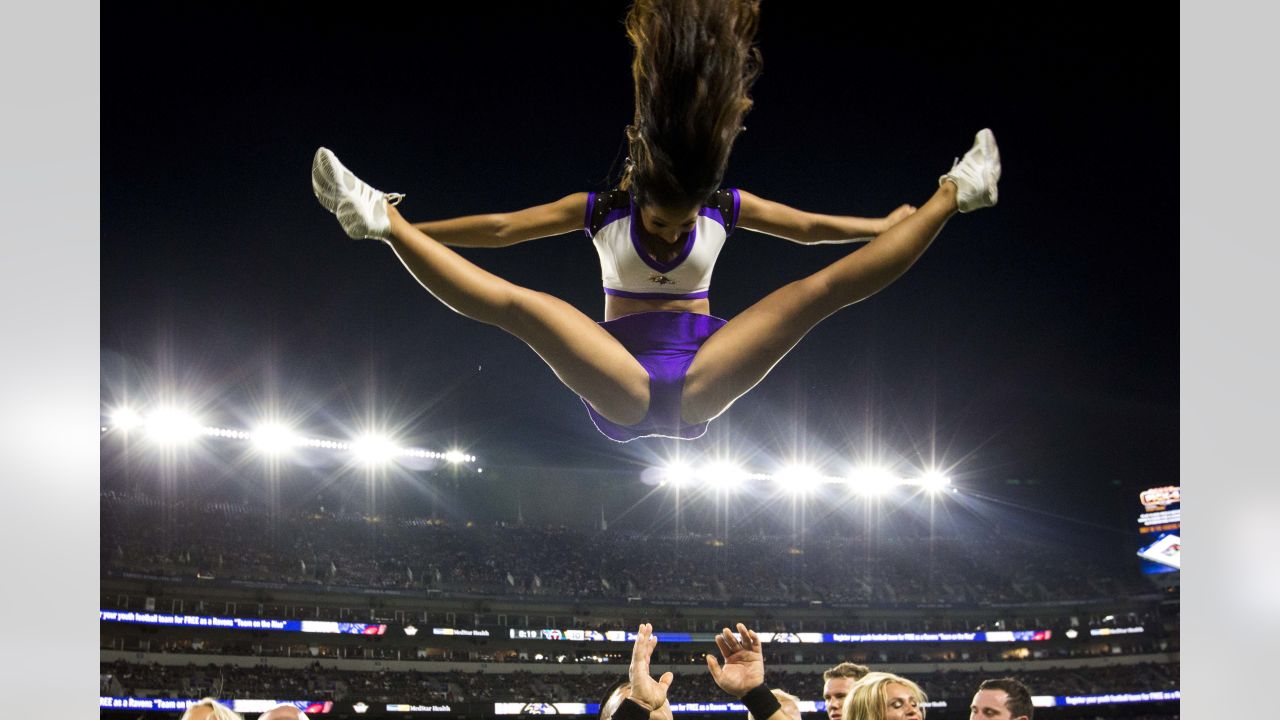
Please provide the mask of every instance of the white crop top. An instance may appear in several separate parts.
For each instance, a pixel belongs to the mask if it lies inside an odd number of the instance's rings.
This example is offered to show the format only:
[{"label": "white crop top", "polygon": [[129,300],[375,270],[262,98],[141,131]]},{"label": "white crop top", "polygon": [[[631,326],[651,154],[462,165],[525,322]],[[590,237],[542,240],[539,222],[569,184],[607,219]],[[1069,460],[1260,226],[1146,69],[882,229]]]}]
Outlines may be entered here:
[{"label": "white crop top", "polygon": [[719,190],[709,203],[702,208],[680,254],[670,262],[660,262],[644,251],[638,233],[642,226],[639,211],[625,190],[589,194],[583,231],[592,239],[600,259],[604,292],[610,295],[641,299],[698,299],[707,297],[714,264],[727,238],[737,224],[740,201],[738,189]]}]

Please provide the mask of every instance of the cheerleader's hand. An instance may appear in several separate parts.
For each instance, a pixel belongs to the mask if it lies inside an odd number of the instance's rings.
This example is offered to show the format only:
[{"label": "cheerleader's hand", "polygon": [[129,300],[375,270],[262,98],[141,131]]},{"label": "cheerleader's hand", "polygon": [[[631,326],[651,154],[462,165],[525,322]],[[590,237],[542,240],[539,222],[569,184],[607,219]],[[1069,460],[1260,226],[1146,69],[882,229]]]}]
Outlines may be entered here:
[{"label": "cheerleader's hand", "polygon": [[903,204],[885,217],[880,219],[877,235],[882,233],[916,212],[917,208],[909,204]]}]

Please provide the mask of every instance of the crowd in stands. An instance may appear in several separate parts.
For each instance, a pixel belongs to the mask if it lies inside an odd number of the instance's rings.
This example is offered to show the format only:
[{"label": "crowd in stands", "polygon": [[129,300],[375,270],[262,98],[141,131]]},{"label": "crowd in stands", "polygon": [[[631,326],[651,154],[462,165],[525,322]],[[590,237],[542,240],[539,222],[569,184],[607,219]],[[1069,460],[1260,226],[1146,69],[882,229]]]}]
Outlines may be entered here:
[{"label": "crowd in stands", "polygon": [[[641,597],[645,600],[791,602],[821,600],[827,603],[906,604],[1026,603],[1123,597],[1152,592],[1136,573],[1048,544],[988,534],[953,538],[894,536],[891,531],[830,537],[793,538],[755,534],[724,538],[690,533],[668,536],[549,527],[456,524],[411,518],[348,516],[312,511],[271,515],[244,505],[180,503],[172,504],[107,492],[101,500],[102,565],[108,571],[365,588],[432,589],[447,593],[587,599]],[[734,578],[753,577],[749,597]]]},{"label": "crowd in stands", "polygon": [[[562,662],[592,662],[602,651],[569,646],[555,650],[543,649],[544,654],[527,651],[521,653],[500,643],[491,643],[479,648],[432,648],[356,642],[332,644],[321,641],[297,642],[256,639],[128,639],[117,644],[115,637],[104,635],[104,649],[171,654],[218,655],[253,657],[301,657],[400,660],[426,659],[456,662]],[[860,663],[873,664],[952,662],[999,662],[1017,660],[1045,660],[1159,653],[1177,651],[1176,643],[1166,639],[1131,638],[1107,643],[1037,644],[1024,658],[1003,648],[980,644],[960,650],[915,649],[880,646],[856,654]],[[794,662],[833,664],[847,658],[850,653],[827,646],[764,651],[766,662],[781,665]],[[671,664],[702,664],[701,652],[660,648],[654,654],[656,662]],[[613,661],[625,665],[626,658],[615,650]]]},{"label": "crowd in stands", "polygon": [[[361,672],[323,668],[318,663],[304,670],[222,665],[184,666],[145,665],[120,661],[101,664],[102,684],[117,687],[126,696],[156,697],[288,698],[292,699],[379,702],[594,701],[627,671],[624,665],[615,673],[574,674],[561,672],[488,674],[455,672],[379,671]],[[1080,695],[1178,689],[1179,665],[1150,663],[1099,668],[1052,669],[1012,674],[1040,695]],[[991,672],[947,672],[910,675],[932,698],[968,698],[981,681],[992,676]],[[669,696],[676,702],[712,701],[724,699],[708,673],[679,674]],[[766,680],[771,687],[784,689],[805,699],[821,698],[823,681],[821,674],[769,671]]]},{"label": "crowd in stands", "polygon": [[[237,503],[158,502],[151,497],[104,492],[100,501],[103,575],[131,573],[193,581],[160,586],[159,598],[104,594],[102,608],[206,615],[399,623],[457,627],[501,625],[536,629],[554,620],[560,628],[630,631],[638,621],[631,614],[662,608],[678,632],[712,632],[729,623],[717,608],[682,614],[679,603],[711,603],[722,612],[753,602],[869,606],[947,607],[945,612],[818,613],[757,608],[759,630],[797,632],[954,632],[1053,629],[1055,642],[1006,645],[764,646],[770,685],[811,700],[822,697],[822,673],[786,671],[787,664],[829,665],[849,658],[882,670],[905,663],[1040,661],[1034,671],[1010,673],[1042,695],[1080,695],[1177,689],[1179,668],[1175,662],[1041,669],[1059,659],[1177,652],[1176,605],[1167,615],[1151,601],[1153,587],[1116,558],[1077,553],[1050,543],[983,530],[961,538],[918,534],[906,529],[799,537],[744,529],[729,537],[687,532],[676,535],[561,527],[491,524],[326,512],[321,508],[275,513]],[[355,636],[318,638],[284,633],[186,633],[103,623],[102,649],[147,653],[208,655],[208,663],[180,665],[118,661],[101,664],[101,693],[141,697],[283,698],[316,700],[425,703],[593,701],[626,672],[626,657],[613,646],[567,643],[553,651],[505,642],[417,642],[398,633],[379,643]],[[537,672],[497,673],[334,669],[312,659],[544,663]],[[932,698],[967,698],[991,672],[953,670],[909,674]],[[573,617],[492,615],[484,599],[573,601]],[[671,696],[674,702],[724,699],[706,671],[678,674]],[[441,613],[439,603],[415,611],[413,599],[381,603],[373,590],[401,590],[406,597],[452,597],[467,612]],[[1143,624],[1142,633],[1063,642],[1063,629]],[[292,592],[262,596],[201,590],[237,581],[264,582]],[[701,654],[687,645],[660,647],[653,661],[671,665],[703,664]],[[307,658],[305,669],[225,664],[230,656]],[[593,663],[593,654],[609,655],[608,671],[583,673],[558,664]],[[1101,600],[1096,616],[1069,606],[1074,601]],[[804,628],[786,614],[804,615]]]},{"label": "crowd in stands", "polygon": [[[213,599],[184,586],[146,607],[146,596],[104,593],[100,608],[125,611],[170,612],[226,617],[355,622],[406,623],[443,627],[556,627],[599,631],[628,630],[664,611],[655,607],[599,606],[590,615],[550,615],[530,609],[527,623],[519,613],[475,613],[473,603],[462,599],[458,612],[413,609],[413,603],[404,603],[410,609],[394,610],[384,607],[352,606],[351,601],[312,596],[292,603]],[[1158,633],[1165,622],[1177,624],[1177,609],[1138,604],[1121,611],[1106,610],[1086,614],[1074,608],[1047,607],[1032,614],[1014,615],[994,609],[949,610],[944,614],[925,613],[904,617],[836,614],[830,617],[807,617],[801,620],[773,617],[770,608],[756,608],[752,621],[764,632],[840,632],[869,633],[1007,631],[1048,629],[1062,632],[1073,626],[1091,628],[1143,626],[1148,633]],[[714,632],[742,617],[741,608],[726,608],[727,617],[688,616],[677,608],[665,608],[668,615],[676,620],[672,631]]]}]

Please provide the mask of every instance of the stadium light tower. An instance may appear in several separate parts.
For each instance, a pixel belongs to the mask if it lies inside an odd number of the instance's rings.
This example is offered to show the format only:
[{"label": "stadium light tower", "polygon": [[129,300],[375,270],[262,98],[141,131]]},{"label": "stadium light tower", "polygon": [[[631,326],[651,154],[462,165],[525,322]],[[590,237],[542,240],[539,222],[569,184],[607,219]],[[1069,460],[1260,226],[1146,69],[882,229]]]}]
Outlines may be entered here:
[{"label": "stadium light tower", "polygon": [[850,480],[851,489],[860,494],[872,496],[878,496],[886,494],[898,483],[898,479],[886,469],[878,467],[863,467],[855,470]]},{"label": "stadium light tower", "polygon": [[112,426],[116,429],[127,432],[144,424],[144,420],[138,412],[128,407],[122,407],[117,409],[112,413],[111,420]]},{"label": "stadium light tower", "polygon": [[199,421],[187,412],[174,408],[161,408],[149,414],[145,424],[148,435],[153,441],[163,444],[176,444],[188,442],[201,433],[201,426]]},{"label": "stadium light tower", "polygon": [[951,479],[940,471],[933,470],[927,473],[919,480],[919,484],[928,491],[935,494],[943,491],[951,485]]},{"label": "stadium light tower", "polygon": [[351,449],[356,458],[366,465],[378,465],[388,463],[400,451],[387,437],[369,434],[355,439],[351,444]]},{"label": "stadium light tower", "polygon": [[269,454],[284,454],[300,443],[299,439],[291,429],[279,424],[265,424],[256,428],[251,434],[251,440],[258,449]]},{"label": "stadium light tower", "polygon": [[732,491],[742,484],[746,477],[742,469],[733,463],[725,462],[718,462],[707,466],[701,474],[706,478],[710,485],[718,490]]},{"label": "stadium light tower", "polygon": [[773,478],[779,487],[790,494],[799,495],[807,494],[817,489],[821,483],[823,477],[814,468],[803,465],[792,465],[784,468]]},{"label": "stadium light tower", "polygon": [[694,476],[692,469],[682,462],[676,461],[670,463],[664,467],[662,476],[665,481],[678,488],[687,486],[692,483]]}]

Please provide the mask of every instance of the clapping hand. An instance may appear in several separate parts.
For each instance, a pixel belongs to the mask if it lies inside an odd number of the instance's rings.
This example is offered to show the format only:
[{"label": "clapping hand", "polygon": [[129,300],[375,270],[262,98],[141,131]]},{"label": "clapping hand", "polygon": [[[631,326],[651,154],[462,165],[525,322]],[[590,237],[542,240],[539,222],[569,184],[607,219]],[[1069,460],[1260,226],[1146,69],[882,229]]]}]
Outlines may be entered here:
[{"label": "clapping hand", "polygon": [[633,649],[629,672],[629,679],[631,686],[631,698],[650,709],[650,718],[672,718],[670,707],[667,703],[667,693],[674,679],[673,673],[665,671],[656,682],[650,674],[650,660],[658,639],[653,635],[652,624],[645,623],[639,626]]},{"label": "clapping hand", "polygon": [[712,654],[706,655],[707,664],[714,681],[721,689],[737,698],[742,698],[749,691],[764,683],[764,664],[759,637],[742,623],[737,623],[740,638],[735,636],[727,627],[716,638],[716,644],[723,658],[723,668]]}]

